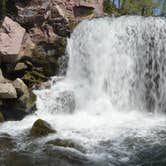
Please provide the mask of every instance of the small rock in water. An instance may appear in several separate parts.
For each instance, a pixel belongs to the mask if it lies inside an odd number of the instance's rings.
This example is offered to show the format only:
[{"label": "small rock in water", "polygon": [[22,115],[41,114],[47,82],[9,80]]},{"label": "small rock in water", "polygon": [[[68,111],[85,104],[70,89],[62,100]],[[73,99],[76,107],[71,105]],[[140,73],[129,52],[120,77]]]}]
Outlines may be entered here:
[{"label": "small rock in water", "polygon": [[33,136],[44,136],[49,134],[50,133],[56,133],[56,130],[53,129],[50,124],[45,121],[41,119],[37,119],[39,120],[35,121],[31,129],[30,134]]},{"label": "small rock in water", "polygon": [[84,152],[85,151],[83,147],[80,145],[69,139],[57,139],[49,141],[48,140],[47,144],[51,144],[55,146],[64,147],[69,148],[73,148],[79,151]]}]

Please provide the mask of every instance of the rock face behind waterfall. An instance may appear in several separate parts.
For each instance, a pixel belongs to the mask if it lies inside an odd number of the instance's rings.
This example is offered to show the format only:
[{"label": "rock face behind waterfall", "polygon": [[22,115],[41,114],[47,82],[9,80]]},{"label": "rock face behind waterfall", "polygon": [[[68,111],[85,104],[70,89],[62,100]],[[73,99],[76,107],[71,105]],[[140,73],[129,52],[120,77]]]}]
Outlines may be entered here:
[{"label": "rock face behind waterfall", "polygon": [[[98,1],[96,0],[87,0],[89,1],[81,0],[29,0],[23,1],[17,0],[12,0],[7,2],[6,9],[7,7],[7,16],[0,20],[0,38],[0,112],[5,116],[5,120],[12,119],[21,119],[26,115],[35,110],[35,103],[36,97],[32,92],[32,88],[35,85],[40,86],[41,83],[47,81],[50,76],[58,75],[60,73],[65,74],[67,66],[68,58],[66,55],[66,49],[67,39],[77,24],[82,20],[86,18],[90,18],[103,15],[103,0]],[[74,99],[69,95],[64,98],[69,98],[68,102],[64,101],[62,96],[58,99],[59,103],[58,108],[62,108],[66,110],[66,112],[72,112],[75,107]],[[13,10],[12,11],[8,13],[9,10]]]},{"label": "rock face behind waterfall", "polygon": [[19,56],[19,52],[20,52],[23,39],[23,38],[25,34],[25,29],[20,26],[20,25],[9,18],[7,17],[6,16],[2,25],[2,28],[0,34],[0,64],[3,63],[8,63],[17,61],[17,60]]}]

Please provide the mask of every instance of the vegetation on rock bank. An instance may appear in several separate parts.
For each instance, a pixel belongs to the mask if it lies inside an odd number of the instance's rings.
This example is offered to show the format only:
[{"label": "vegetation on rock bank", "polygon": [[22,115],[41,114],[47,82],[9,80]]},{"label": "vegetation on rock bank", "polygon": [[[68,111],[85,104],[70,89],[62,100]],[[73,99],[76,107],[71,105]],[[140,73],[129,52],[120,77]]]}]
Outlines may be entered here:
[{"label": "vegetation on rock bank", "polygon": [[112,0],[104,0],[104,12],[110,15],[134,15],[151,16],[156,15],[156,9],[158,9],[160,11],[158,15],[162,15],[162,16],[166,15],[166,0],[161,1],[147,0],[118,0],[118,6],[115,2],[115,0],[111,1]]}]

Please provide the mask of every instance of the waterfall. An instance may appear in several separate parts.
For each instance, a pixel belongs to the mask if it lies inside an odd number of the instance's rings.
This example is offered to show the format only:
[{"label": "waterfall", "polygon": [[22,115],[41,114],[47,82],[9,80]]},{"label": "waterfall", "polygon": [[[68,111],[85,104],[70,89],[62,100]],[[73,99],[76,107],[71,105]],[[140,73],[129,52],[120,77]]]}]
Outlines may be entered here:
[{"label": "waterfall", "polygon": [[103,18],[84,21],[77,27],[68,42],[67,52],[68,52],[70,61],[68,69],[67,78],[71,80],[76,86],[75,92],[77,96],[77,104],[84,106],[86,102],[93,98],[95,99],[100,97],[107,96],[114,107],[127,110],[136,109],[141,111],[162,112],[166,112],[166,20],[161,18],[155,18],[153,17],[147,18],[136,16],[124,16],[117,18]]},{"label": "waterfall", "polygon": [[[68,40],[67,53],[69,60],[67,73],[65,77],[53,77],[45,87],[34,91],[37,96],[37,111],[33,114],[26,117],[20,121],[11,121],[3,123],[0,127],[0,133],[7,133],[12,136],[16,145],[14,149],[6,148],[8,142],[4,142],[5,151],[0,155],[0,165],[3,158],[2,154],[7,162],[12,158],[17,161],[17,155],[21,156],[28,155],[28,160],[34,162],[33,166],[40,165],[56,165],[56,163],[61,166],[67,165],[84,166],[121,166],[150,165],[166,165],[165,157],[166,147],[166,116],[162,113],[166,112],[166,19],[151,17],[146,18],[137,16],[124,16],[116,18],[105,17],[82,21],[76,28]],[[57,132],[40,138],[32,138],[28,135],[34,122],[39,118],[47,121]],[[48,144],[48,142],[58,139],[70,139],[84,149],[81,151],[71,147],[61,147]]]}]

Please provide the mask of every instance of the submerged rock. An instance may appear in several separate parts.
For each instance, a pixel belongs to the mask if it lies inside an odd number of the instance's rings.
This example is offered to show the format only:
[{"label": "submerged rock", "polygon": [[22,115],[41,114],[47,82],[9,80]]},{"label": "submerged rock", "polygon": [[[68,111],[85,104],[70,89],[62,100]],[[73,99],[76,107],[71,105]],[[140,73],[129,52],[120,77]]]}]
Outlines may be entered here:
[{"label": "submerged rock", "polygon": [[70,148],[62,148],[55,146],[46,146],[44,150],[45,154],[46,155],[52,158],[61,159],[63,159],[63,161],[66,161],[66,165],[70,165],[71,164],[73,166],[90,166],[90,165],[92,166],[93,164],[90,164],[90,162],[86,155],[85,156],[82,152],[74,150]]},{"label": "submerged rock", "polygon": [[11,151],[11,148],[14,148],[15,144],[13,140],[10,136],[11,135],[5,134],[1,134],[0,137],[0,152],[3,151],[9,150],[10,149]]},{"label": "submerged rock", "polygon": [[37,119],[39,120],[35,121],[30,131],[30,134],[33,136],[44,136],[49,134],[50,133],[56,133],[56,130],[53,129],[50,124],[45,121],[41,119]]},{"label": "submerged rock", "polygon": [[84,148],[80,145],[69,139],[57,139],[49,141],[48,140],[47,144],[51,144],[52,145],[61,147],[72,148],[82,152],[85,152]]}]

